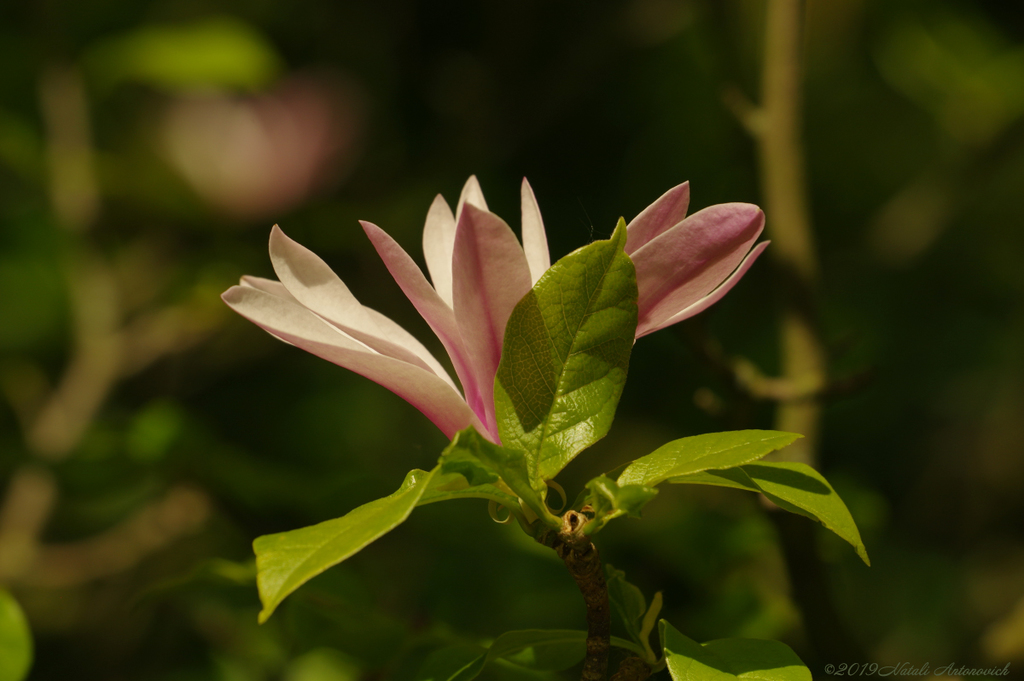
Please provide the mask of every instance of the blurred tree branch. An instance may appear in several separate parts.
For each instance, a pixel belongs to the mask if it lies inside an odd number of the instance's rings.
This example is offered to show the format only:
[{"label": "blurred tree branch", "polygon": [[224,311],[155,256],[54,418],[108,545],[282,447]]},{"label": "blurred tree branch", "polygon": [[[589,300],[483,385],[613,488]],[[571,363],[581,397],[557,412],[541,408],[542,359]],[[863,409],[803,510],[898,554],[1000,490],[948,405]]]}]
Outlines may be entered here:
[{"label": "blurred tree branch", "polygon": [[[211,314],[199,300],[140,311],[127,321],[116,274],[108,259],[89,242],[87,234],[99,215],[100,199],[85,90],[76,68],[56,66],[44,72],[40,81],[39,102],[46,129],[46,148],[49,165],[49,193],[54,216],[71,237],[66,280],[73,320],[72,356],[52,390],[34,365],[5,372],[3,388],[20,421],[27,446],[36,459],[50,463],[60,462],[74,451],[119,380],[141,370],[159,358],[202,342],[217,326],[222,316]],[[59,499],[59,489],[49,469],[37,463],[29,463],[14,472],[0,507],[0,582],[16,581],[46,586],[72,585],[127,569],[149,554],[204,522],[209,513],[209,502],[203,491],[173,487],[161,498],[139,507],[125,520],[101,534],[71,544],[45,545],[40,538]]]},{"label": "blurred tree branch", "polygon": [[[767,0],[765,7],[765,36],[760,106],[750,103],[737,88],[726,88],[722,98],[757,144],[768,236],[773,240],[771,251],[781,285],[780,347],[782,376],[768,378],[750,361],[729,359],[721,352],[717,362],[731,374],[737,386],[750,397],[776,400],[775,429],[805,435],[775,457],[817,466],[820,441],[821,399],[829,387],[824,344],[817,323],[815,297],[819,268],[811,223],[801,135],[802,119],[802,27],[805,8],[803,0]],[[843,625],[832,602],[827,577],[817,553],[816,530],[801,519],[794,522],[783,513],[772,513],[786,560],[793,596],[803,615],[804,630],[812,649],[809,665],[840,659],[867,659]]]}]

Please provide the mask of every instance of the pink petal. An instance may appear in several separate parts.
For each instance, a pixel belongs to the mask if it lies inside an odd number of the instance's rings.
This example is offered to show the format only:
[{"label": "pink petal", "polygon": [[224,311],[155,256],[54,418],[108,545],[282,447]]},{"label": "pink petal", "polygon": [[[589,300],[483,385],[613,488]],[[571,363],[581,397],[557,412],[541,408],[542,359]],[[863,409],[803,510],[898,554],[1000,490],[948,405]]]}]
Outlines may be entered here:
[{"label": "pink petal", "polygon": [[455,222],[458,226],[464,207],[467,203],[487,212],[488,208],[478,181],[475,175],[471,175],[462,189],[455,213]]},{"label": "pink petal", "polygon": [[631,256],[636,267],[639,296],[639,328],[655,327],[697,302],[719,285],[739,264],[763,229],[764,213],[752,204],[732,203],[711,206],[691,216],[638,249]]},{"label": "pink petal", "polygon": [[665,320],[660,321],[650,320],[646,321],[637,328],[636,339],[696,315],[720,300],[746,273],[770,242],[766,241],[755,246],[738,267],[722,284],[709,294]]},{"label": "pink petal", "polygon": [[496,215],[467,203],[457,228],[453,262],[453,284],[454,312],[477,383],[486,397],[484,404],[487,424],[495,423],[493,400],[493,384],[500,358],[505,327],[514,307],[531,288],[530,270],[523,250],[509,226]]},{"label": "pink petal", "polygon": [[[365,336],[361,339],[358,333],[349,328],[335,324],[342,331],[366,344],[382,354],[423,366],[428,368],[453,387],[457,388],[445,369],[419,341],[396,323],[380,313],[364,306],[364,310],[380,329],[385,339],[403,348],[388,352],[390,346],[381,340]],[[245,275],[241,279],[241,286],[259,289],[273,295],[298,303],[298,302],[279,281]],[[409,356],[404,350],[409,351],[413,356]]]},{"label": "pink petal", "polygon": [[467,401],[475,413],[483,420],[486,410],[485,404],[490,404],[493,411],[493,394],[483,393],[469,362],[469,358],[453,311],[440,297],[427,281],[422,272],[413,260],[389,235],[372,223],[361,221],[364,230],[391,274],[407,297],[441,341],[450,357],[463,388]]},{"label": "pink petal", "polygon": [[627,243],[624,251],[630,255],[653,239],[679,223],[685,218],[690,196],[689,185],[687,181],[669,190],[646,208],[627,225]]},{"label": "pink petal", "polygon": [[377,321],[384,315],[373,314],[358,301],[338,276],[315,254],[285,235],[276,225],[272,231],[270,241],[271,260],[284,288],[302,305],[350,336],[378,352],[432,371],[454,386],[450,378],[437,361],[418,343],[410,345],[405,336],[395,336],[394,331],[399,325],[391,323],[387,326],[392,333],[385,332]]},{"label": "pink petal", "polygon": [[282,284],[301,304],[328,320],[368,334],[380,335],[380,330],[365,312],[362,306],[343,282],[319,256],[288,237],[276,224],[270,235],[270,256],[275,271]]},{"label": "pink petal", "polygon": [[454,215],[444,198],[439,194],[435,198],[428,212],[423,233],[423,250],[428,270],[435,290],[442,299],[451,307],[452,303],[452,254],[454,246],[456,227]]},{"label": "pink petal", "polygon": [[[383,314],[368,307],[364,307],[365,311],[374,319],[388,340],[406,349],[422,361],[432,371],[452,386],[457,389],[456,385],[445,369],[425,346],[411,334],[398,324]],[[380,352],[388,354],[382,350],[375,348]]]},{"label": "pink petal", "polygon": [[221,295],[225,302],[237,312],[279,338],[372,380],[394,392],[421,411],[449,437],[469,425],[481,428],[479,420],[458,393],[449,385],[430,371],[375,352],[333,327],[302,306],[259,289],[245,286],[234,286]]},{"label": "pink petal", "polygon": [[294,301],[295,299],[279,281],[248,275],[243,275],[240,281],[240,285],[259,289],[277,296],[285,298]]},{"label": "pink petal", "polygon": [[532,284],[536,284],[539,279],[550,267],[551,263],[543,220],[533,191],[525,177],[521,187],[522,238],[523,246],[530,272]]}]

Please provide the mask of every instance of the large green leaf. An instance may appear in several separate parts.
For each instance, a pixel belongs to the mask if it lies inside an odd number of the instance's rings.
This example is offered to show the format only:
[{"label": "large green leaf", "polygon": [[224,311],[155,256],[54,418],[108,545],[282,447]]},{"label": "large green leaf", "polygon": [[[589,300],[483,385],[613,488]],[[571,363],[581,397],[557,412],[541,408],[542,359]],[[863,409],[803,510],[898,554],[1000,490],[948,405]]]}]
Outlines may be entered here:
[{"label": "large green leaf", "polygon": [[265,622],[284,598],[310,579],[353,555],[403,522],[424,494],[434,473],[414,469],[406,477],[401,487],[391,495],[362,505],[342,517],[297,530],[258,537],[253,544],[256,555],[257,584],[263,608],[259,615],[259,622]]},{"label": "large green leaf", "polygon": [[845,504],[824,477],[813,468],[805,464],[793,462],[763,462],[726,470],[708,471],[671,478],[671,483],[700,484],[730,487],[763,493],[769,499],[783,509],[806,516],[818,522],[851,544],[864,563],[870,566],[870,561],[856,524]]},{"label": "large green leaf", "polygon": [[660,620],[660,632],[667,668],[674,681],[734,681],[738,679],[765,681],[811,681],[812,675],[796,654],[786,645],[777,641],[753,639],[722,639],[700,644],[680,633],[665,620]]},{"label": "large green leaf", "polygon": [[499,479],[539,518],[552,527],[561,527],[561,520],[551,513],[544,502],[547,487],[543,480],[531,476],[526,452],[496,445],[485,439],[471,426],[456,434],[440,458],[441,474],[460,473],[473,486],[496,483]]},{"label": "large green leaf", "polygon": [[18,603],[7,591],[0,589],[0,681],[20,681],[26,677],[32,662],[33,652],[33,643],[28,623]]},{"label": "large green leaf", "polygon": [[729,468],[749,463],[759,459],[771,452],[786,446],[803,436],[797,434],[774,431],[756,430],[743,430],[706,434],[683,438],[667,443],[653,452],[634,461],[623,470],[618,479],[619,485],[634,484],[653,486],[670,478],[707,470]]},{"label": "large green leaf", "polygon": [[610,426],[626,377],[637,321],[637,290],[634,266],[623,250],[626,238],[625,222],[621,220],[610,240],[595,242],[564,257],[551,267],[516,307],[507,323],[502,356],[495,382],[495,403],[499,430],[503,446],[527,452],[532,480],[551,479],[583,449],[605,436]]},{"label": "large green leaf", "polygon": [[[575,630],[523,630],[508,632],[500,636],[488,647],[462,644],[439,649],[427,657],[416,676],[416,681],[469,681],[479,676],[487,665],[498,660],[503,660],[523,668],[539,671],[562,671],[579,663],[585,657],[587,632]],[[631,642],[617,637],[611,637],[612,645],[624,648],[636,654],[642,654],[643,650]]]},{"label": "large green leaf", "polygon": [[640,511],[657,493],[657,489],[640,484],[622,485],[602,474],[588,482],[586,486],[589,493],[586,499],[593,509],[594,517],[585,528],[586,534],[594,534],[612,519],[625,515],[640,517]]}]

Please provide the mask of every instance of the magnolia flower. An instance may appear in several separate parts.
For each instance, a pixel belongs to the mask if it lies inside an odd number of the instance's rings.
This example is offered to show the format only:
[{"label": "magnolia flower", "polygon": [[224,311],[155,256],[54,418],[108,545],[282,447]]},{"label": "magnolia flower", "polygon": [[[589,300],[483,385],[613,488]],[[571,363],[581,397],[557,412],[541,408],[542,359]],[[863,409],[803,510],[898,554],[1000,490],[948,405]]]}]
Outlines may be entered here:
[{"label": "magnolia flower", "polygon": [[[279,281],[247,276],[221,296],[229,306],[276,337],[362,375],[386,387],[420,410],[449,437],[470,424],[495,443],[499,441],[492,393],[506,325],[514,307],[551,265],[544,226],[533,191],[524,178],[521,191],[522,245],[505,222],[489,210],[475,176],[466,182],[454,213],[440,194],[433,200],[424,225],[423,247],[430,283],[410,256],[388,234],[370,222],[360,223],[394,279],[444,345],[462,389],[419,341],[384,315],[360,304],[339,277],[316,255],[286,236],[276,225],[270,234],[270,256]],[[764,213],[755,205],[739,203],[715,205],[686,217],[690,189],[687,182],[669,190],[628,224],[626,250],[636,268],[639,296],[638,338],[699,313],[724,296],[746,272],[768,243],[752,246],[764,227]]]}]

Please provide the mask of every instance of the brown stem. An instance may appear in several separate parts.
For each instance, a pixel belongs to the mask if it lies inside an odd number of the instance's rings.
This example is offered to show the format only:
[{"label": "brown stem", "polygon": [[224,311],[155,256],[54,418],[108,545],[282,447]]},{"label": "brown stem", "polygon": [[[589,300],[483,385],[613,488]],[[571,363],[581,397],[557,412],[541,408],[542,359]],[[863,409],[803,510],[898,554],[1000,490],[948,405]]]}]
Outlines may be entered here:
[{"label": "brown stem", "polygon": [[610,645],[610,611],[607,587],[598,551],[582,530],[588,519],[585,515],[571,510],[563,515],[563,526],[549,544],[562,559],[581,592],[585,603],[588,634],[586,645],[586,656],[580,681],[602,681],[606,678]]},{"label": "brown stem", "polygon": [[652,671],[649,665],[641,658],[634,656],[625,659],[621,662],[617,671],[611,678],[610,681],[643,681],[651,675]]}]

